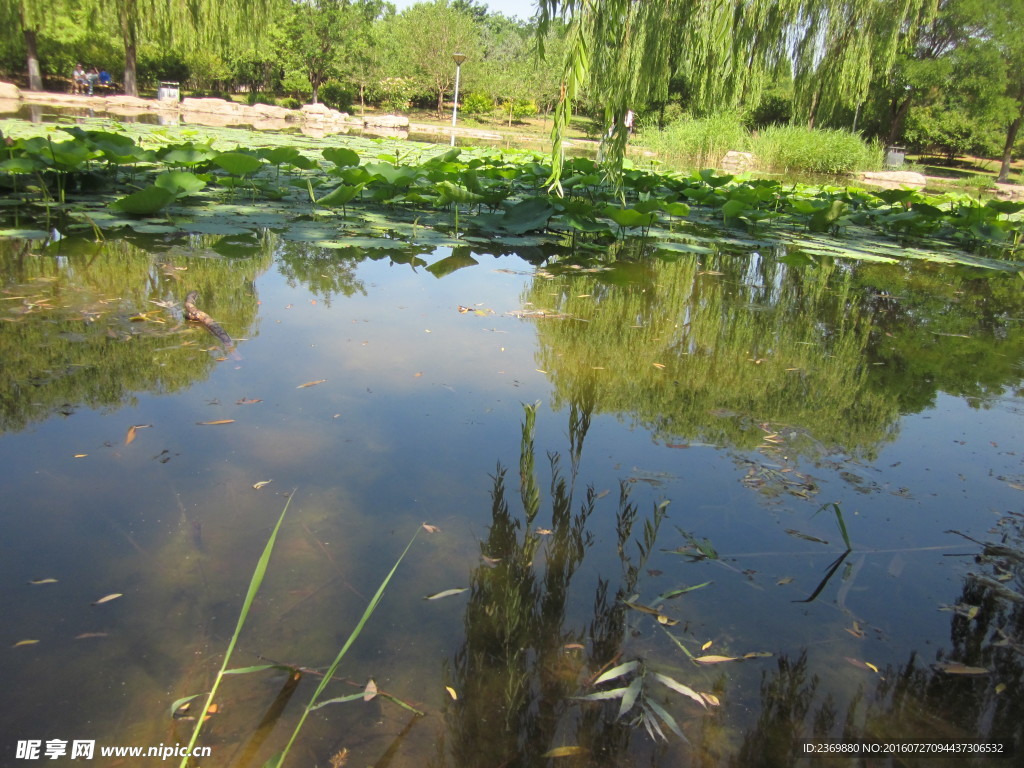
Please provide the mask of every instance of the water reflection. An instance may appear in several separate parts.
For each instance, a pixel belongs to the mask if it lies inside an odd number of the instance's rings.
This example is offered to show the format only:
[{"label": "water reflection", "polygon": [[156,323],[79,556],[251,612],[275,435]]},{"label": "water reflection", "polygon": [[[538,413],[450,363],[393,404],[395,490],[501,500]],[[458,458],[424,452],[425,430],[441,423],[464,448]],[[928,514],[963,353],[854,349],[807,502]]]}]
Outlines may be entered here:
[{"label": "water reflection", "polygon": [[930,406],[940,391],[963,395],[980,407],[1018,386],[1024,351],[1020,317],[1024,309],[1024,294],[1010,281],[978,278],[967,274],[822,262],[794,268],[776,259],[721,253],[701,259],[686,258],[670,261],[642,256],[613,262],[605,271],[551,268],[524,293],[524,301],[568,320],[538,322],[538,366],[551,374],[558,406],[572,401],[581,392],[592,393],[597,411],[619,413],[667,444],[698,442],[744,450],[764,447],[767,433],[785,442],[785,453],[821,457],[837,451],[870,459],[895,436],[900,415]]},{"label": "water reflection", "polygon": [[[332,658],[407,528],[437,517],[443,531],[410,556],[348,663],[345,678],[364,685],[366,676],[429,713],[422,721],[380,702],[324,710],[302,742],[319,765],[348,748],[353,764],[462,766],[551,764],[551,749],[572,765],[791,765],[800,738],[1022,738],[1023,520],[1016,512],[1022,302],[1018,284],[949,270],[792,262],[725,254],[663,262],[631,243],[599,256],[550,259],[537,271],[466,248],[330,251],[270,234],[58,242],[44,248],[0,240],[3,454],[10,501],[4,512],[3,607],[14,645],[0,665],[14,692],[2,707],[19,739],[47,721],[54,737],[102,738],[108,743],[170,743],[188,729],[166,717],[170,700],[204,689],[230,633],[251,568],[281,505],[275,491],[303,486],[240,651],[248,664],[265,657],[313,670],[295,687],[284,674],[233,680],[208,734],[220,764],[260,764],[290,727],[322,660]],[[241,361],[226,360],[206,331],[181,325],[176,303],[195,287],[208,311],[240,344]],[[842,556],[832,502],[841,507],[854,547]],[[636,702],[619,717],[622,698],[581,699],[635,685]],[[424,601],[425,593],[469,584],[469,592],[448,601]],[[664,685],[657,673],[690,687],[704,704]],[[126,426],[155,423],[127,447]],[[744,660],[699,665],[702,653]],[[89,604],[112,591],[126,596],[102,607]],[[620,676],[598,683],[601,673],[632,663]],[[225,416],[238,421],[226,427],[195,425]],[[59,584],[25,584],[50,575]]]},{"label": "water reflection", "polygon": [[219,238],[196,236],[172,247],[149,242],[145,249],[125,240],[95,242],[80,238],[62,239],[39,248],[37,242],[0,240],[0,290],[4,298],[0,340],[4,361],[0,374],[0,388],[5,392],[0,413],[0,431],[11,432],[58,413],[68,416],[80,407],[105,408],[129,402],[141,392],[168,393],[183,390],[209,375],[216,361],[208,352],[212,338],[182,323],[179,306],[188,290],[200,290],[205,305],[237,339],[252,335],[256,314],[255,277],[269,266],[273,257],[271,239],[253,239],[247,259],[224,260],[211,251]]}]

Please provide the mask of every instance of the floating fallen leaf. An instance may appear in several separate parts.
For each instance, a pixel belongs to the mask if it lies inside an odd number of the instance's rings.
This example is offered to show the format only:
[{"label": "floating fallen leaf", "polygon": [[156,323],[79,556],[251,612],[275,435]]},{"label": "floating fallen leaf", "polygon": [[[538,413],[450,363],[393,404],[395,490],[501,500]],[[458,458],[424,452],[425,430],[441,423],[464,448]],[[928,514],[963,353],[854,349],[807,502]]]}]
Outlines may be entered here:
[{"label": "floating fallen leaf", "polygon": [[37,644],[37,643],[41,642],[37,639],[27,639],[16,642],[12,647],[17,647]]},{"label": "floating fallen leaf", "polygon": [[98,605],[106,603],[122,597],[124,593],[111,593],[95,601],[90,605]]},{"label": "floating fallen leaf", "polygon": [[704,655],[706,656],[695,657],[694,661],[704,664],[714,664],[732,661],[739,660],[739,657],[732,657],[717,655]]},{"label": "floating fallen leaf", "polygon": [[458,696],[455,690],[451,686],[446,686],[445,689],[450,696],[454,700],[458,700]]},{"label": "floating fallen leaf", "polygon": [[235,402],[238,405],[242,405],[255,404],[263,401],[260,399],[243,398]]},{"label": "floating fallen leaf", "polygon": [[481,559],[485,565],[493,568],[501,562],[501,558],[495,558],[484,555],[481,555]]},{"label": "floating fallen leaf", "polygon": [[306,388],[315,386],[326,382],[326,379],[317,380],[311,381],[301,384],[297,388]]},{"label": "floating fallen leaf", "polygon": [[750,652],[743,655],[742,659],[763,658],[771,657],[773,654],[770,652]]},{"label": "floating fallen leaf", "polygon": [[103,632],[86,632],[78,635],[73,639],[77,640],[95,638],[107,637],[109,633]]},{"label": "floating fallen leaf", "polygon": [[221,425],[233,423],[236,421],[233,419],[221,419],[219,420],[213,420],[197,422],[197,425]]},{"label": "floating fallen leaf", "polygon": [[880,673],[878,668],[876,665],[851,657],[844,657],[847,662],[859,668],[872,671],[879,675]]},{"label": "floating fallen leaf", "polygon": [[437,526],[424,522],[421,527],[428,533],[432,534],[440,532],[441,529]]},{"label": "floating fallen leaf", "polygon": [[700,696],[704,699],[706,703],[715,706],[720,706],[720,701],[718,697],[713,694],[708,693],[704,692],[700,692]]},{"label": "floating fallen leaf", "polygon": [[140,424],[138,425],[133,425],[129,427],[126,433],[124,444],[127,445],[134,441],[136,437],[136,431],[139,429],[148,428],[153,425],[147,424]]},{"label": "floating fallen leaf", "polygon": [[852,628],[844,628],[846,632],[847,632],[857,638],[861,638],[865,637],[865,634],[857,621],[854,621]]},{"label": "floating fallen leaf", "polygon": [[563,650],[584,650],[585,646],[579,643],[570,643],[563,645]]},{"label": "floating fallen leaf", "polygon": [[678,620],[673,619],[663,614],[659,614],[657,617],[657,621],[661,624],[668,626],[674,626],[678,624]]},{"label": "floating fallen leaf", "polygon": [[785,585],[790,583],[794,580],[793,577],[783,577],[777,581],[777,585]]},{"label": "floating fallen leaf", "polygon": [[551,529],[541,528],[538,527],[535,532],[539,535],[550,535],[554,532]]},{"label": "floating fallen leaf", "polygon": [[1007,686],[1005,683],[1000,683],[995,686],[994,691],[997,695],[1002,693],[1006,690]]},{"label": "floating fallen leaf", "polygon": [[460,594],[468,590],[468,588],[453,588],[425,597],[426,600],[435,600]]},{"label": "floating fallen leaf", "polygon": [[713,642],[714,641],[710,640],[706,642],[701,646],[701,651],[707,650],[708,648],[712,646]]},{"label": "floating fallen leaf", "polygon": [[255,489],[258,490],[274,481],[272,480],[260,481],[256,482],[251,486]]},{"label": "floating fallen leaf", "polygon": [[990,674],[990,669],[973,666],[968,666],[958,662],[943,662],[934,664],[933,668],[942,673],[946,674],[975,676]]},{"label": "floating fallen leaf", "polygon": [[219,707],[216,703],[212,703],[207,709],[207,714],[215,714],[219,712]]},{"label": "floating fallen leaf", "polygon": [[543,758],[552,758],[573,756],[589,754],[589,750],[580,746],[561,746],[548,751],[540,756]]},{"label": "floating fallen leaf", "polygon": [[363,701],[369,701],[376,697],[378,693],[378,689],[373,679],[371,678],[364,689],[363,696]]},{"label": "floating fallen leaf", "polygon": [[668,676],[658,673],[653,673],[654,678],[661,682],[665,686],[676,692],[691,698],[702,706],[706,708],[707,704],[700,694],[692,689]]},{"label": "floating fallen leaf", "polygon": [[664,369],[666,366],[664,364],[658,363],[652,363],[653,366],[659,369]]},{"label": "floating fallen leaf", "polygon": [[83,454],[76,454],[72,457],[77,458],[83,458],[88,456],[88,454],[87,454],[81,453]]},{"label": "floating fallen leaf", "polygon": [[29,581],[28,583],[32,585],[41,585],[55,583],[59,581],[54,578],[42,578]]},{"label": "floating fallen leaf", "polygon": [[865,662],[865,666],[873,671],[877,674],[879,673],[879,670],[877,666],[869,662]]}]

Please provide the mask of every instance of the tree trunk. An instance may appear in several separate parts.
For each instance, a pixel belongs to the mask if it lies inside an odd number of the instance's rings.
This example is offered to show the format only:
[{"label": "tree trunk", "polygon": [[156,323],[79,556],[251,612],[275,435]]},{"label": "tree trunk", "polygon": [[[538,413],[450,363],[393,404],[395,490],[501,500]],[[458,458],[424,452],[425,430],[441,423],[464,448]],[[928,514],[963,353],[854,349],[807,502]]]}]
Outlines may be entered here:
[{"label": "tree trunk", "polygon": [[1009,178],[1009,174],[1014,144],[1015,144],[1018,132],[1024,119],[1024,102],[1022,102],[1021,112],[1013,122],[1009,125],[1000,169],[996,181],[1000,183],[1007,183]]},{"label": "tree trunk", "polygon": [[43,87],[41,73],[36,45],[36,29],[25,29],[23,32],[25,41],[29,86],[29,90],[34,91],[42,91]]},{"label": "tree trunk", "polygon": [[312,104],[318,104],[319,82],[311,82],[312,90]]},{"label": "tree trunk", "polygon": [[820,96],[821,90],[820,86],[814,90],[808,114],[808,124],[807,126],[809,130],[813,130],[816,118],[816,113]]},{"label": "tree trunk", "polygon": [[439,93],[437,105],[437,115],[438,119],[442,119],[443,115],[443,103],[445,91],[444,89],[439,89]]},{"label": "tree trunk", "polygon": [[130,96],[138,96],[137,80],[136,76],[137,70],[137,53],[135,43],[133,39],[130,43],[126,41],[125,48],[124,94]]},{"label": "tree trunk", "polygon": [[911,105],[911,97],[909,92],[906,97],[892,113],[889,133],[886,142],[887,146],[895,144],[899,137]]}]

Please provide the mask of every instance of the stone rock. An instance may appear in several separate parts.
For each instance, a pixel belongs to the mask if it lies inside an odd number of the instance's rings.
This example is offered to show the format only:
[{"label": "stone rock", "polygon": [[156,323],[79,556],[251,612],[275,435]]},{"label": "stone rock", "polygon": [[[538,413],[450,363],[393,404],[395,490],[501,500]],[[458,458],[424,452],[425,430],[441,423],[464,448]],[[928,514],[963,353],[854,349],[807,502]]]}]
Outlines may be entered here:
[{"label": "stone rock", "polygon": [[324,104],[320,103],[314,104],[305,104],[300,107],[300,111],[308,118],[316,116],[322,119],[327,117],[334,111]]},{"label": "stone rock", "polygon": [[280,119],[287,119],[293,116],[292,111],[280,106],[264,104],[255,104],[252,108],[257,114],[265,118]]},{"label": "stone rock", "polygon": [[222,115],[236,116],[242,113],[242,105],[222,99],[214,98],[196,98],[188,97],[181,100],[179,106],[183,111],[207,113]]},{"label": "stone rock", "polygon": [[875,187],[880,187],[884,189],[898,189],[906,187],[911,187],[917,189],[923,189],[927,182],[925,175],[916,172],[904,171],[888,171],[886,172],[858,172],[855,176],[858,180]]},{"label": "stone rock", "polygon": [[16,100],[21,98],[21,91],[17,86],[11,83],[0,81],[0,99],[9,99]]},{"label": "stone rock", "polygon": [[719,169],[727,171],[743,171],[751,169],[755,164],[755,157],[751,152],[729,151],[724,155],[719,164]]},{"label": "stone rock", "polygon": [[398,129],[408,129],[409,125],[409,117],[392,115],[372,115],[364,118],[363,122],[368,127],[378,127]]}]

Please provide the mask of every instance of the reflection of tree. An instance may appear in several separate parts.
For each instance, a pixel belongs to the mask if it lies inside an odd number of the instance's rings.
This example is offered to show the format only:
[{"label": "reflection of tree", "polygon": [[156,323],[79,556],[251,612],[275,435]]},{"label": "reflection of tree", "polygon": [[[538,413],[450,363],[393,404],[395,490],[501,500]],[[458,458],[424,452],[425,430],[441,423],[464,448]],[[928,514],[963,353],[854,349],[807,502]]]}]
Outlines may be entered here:
[{"label": "reflection of tree", "polygon": [[[1024,746],[1024,515],[1010,514],[997,524],[1001,542],[983,544],[973,572],[966,574],[959,600],[948,609],[952,612],[950,649],[939,651],[931,668],[913,654],[904,666],[882,670],[872,687],[862,685],[842,710],[829,695],[820,701],[820,680],[815,676],[808,679],[806,652],[793,662],[781,657],[777,669],[762,679],[760,718],[747,733],[733,764],[740,766],[790,766],[801,739],[896,741],[1009,741],[1016,755]],[[949,764],[1007,765],[1005,758],[967,762],[958,757]],[[944,761],[932,758],[927,764],[942,765]]]},{"label": "reflection of tree", "polygon": [[0,352],[3,362],[0,384],[0,431],[16,430],[56,412],[69,414],[78,406],[111,407],[128,402],[135,392],[174,392],[208,375],[215,360],[201,350],[217,343],[202,330],[182,325],[176,305],[191,288],[201,291],[203,307],[234,337],[248,336],[257,312],[252,280],[271,260],[270,242],[255,241],[247,258],[226,260],[214,252],[218,237],[192,237],[179,246],[154,243],[142,249],[126,239],[100,242],[66,238],[38,251],[18,241],[0,241],[0,270],[4,302],[0,306]]},{"label": "reflection of tree", "polygon": [[643,521],[643,536],[632,542],[639,511],[629,500],[628,484],[621,487],[617,516],[618,551],[624,571],[617,581],[605,574],[597,583],[589,626],[571,626],[571,583],[594,540],[587,526],[600,496],[588,487],[585,499],[574,508],[574,486],[579,459],[590,419],[590,407],[575,402],[570,413],[571,464],[567,478],[563,473],[558,454],[548,454],[552,475],[548,491],[551,503],[550,529],[538,529],[542,497],[534,464],[533,432],[536,407],[527,405],[522,437],[520,471],[522,517],[512,514],[505,488],[506,470],[499,465],[493,479],[491,527],[481,546],[483,564],[474,571],[465,619],[465,641],[453,660],[452,685],[460,697],[448,713],[449,753],[453,766],[505,765],[520,766],[544,764],[546,751],[566,743],[613,759],[628,749],[634,730],[626,720],[615,720],[618,701],[611,710],[596,704],[581,705],[572,699],[586,681],[621,657],[628,634],[623,601],[634,592],[645,560],[653,547],[665,505],[656,508],[652,517]]},{"label": "reflection of tree", "polygon": [[277,253],[278,263],[277,268],[291,287],[303,284],[326,305],[330,307],[333,296],[350,296],[357,294],[366,295],[365,287],[355,276],[356,269],[364,257],[360,251],[359,257],[347,252],[343,257],[337,251],[326,249],[308,242],[282,241]]},{"label": "reflection of tree", "polygon": [[[539,274],[522,298],[556,315],[538,320],[538,367],[547,370],[556,387],[556,403],[572,400],[580,390],[591,391],[597,411],[625,413],[665,441],[697,440],[749,450],[758,446],[764,435],[758,424],[786,427],[787,452],[814,455],[833,448],[869,456],[892,435],[898,416],[909,403],[921,408],[939,388],[981,396],[1020,381],[1019,363],[1024,356],[1024,336],[1010,320],[1021,313],[1021,297],[1012,295],[1009,280],[976,280],[886,268],[887,293],[913,296],[913,311],[887,312],[864,283],[872,283],[877,273],[827,262],[794,268],[768,258],[722,254],[671,261],[640,256],[608,264],[603,271],[551,268]],[[955,351],[956,368],[929,357]],[[944,301],[944,283],[952,281],[955,302]],[[956,333],[972,336],[968,339],[937,334]]]}]

